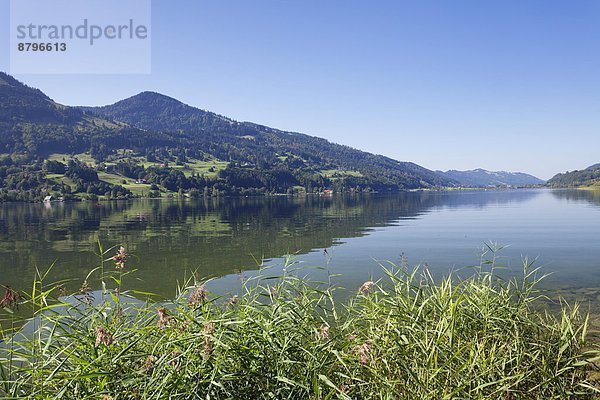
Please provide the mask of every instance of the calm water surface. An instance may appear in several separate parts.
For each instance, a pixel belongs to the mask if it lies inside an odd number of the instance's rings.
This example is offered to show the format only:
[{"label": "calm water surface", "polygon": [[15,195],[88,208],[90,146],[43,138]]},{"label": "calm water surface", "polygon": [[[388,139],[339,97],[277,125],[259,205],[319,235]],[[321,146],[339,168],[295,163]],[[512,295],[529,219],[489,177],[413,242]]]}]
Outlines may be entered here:
[{"label": "calm water surface", "polygon": [[[355,287],[370,277],[382,275],[378,261],[399,262],[403,253],[410,265],[427,264],[436,275],[478,264],[484,242],[489,241],[509,246],[501,252],[501,263],[513,271],[519,270],[523,257],[537,258],[544,271],[554,273],[545,283],[548,287],[587,295],[600,293],[600,194],[586,191],[564,190],[508,190],[502,191],[444,192],[420,192],[403,194],[293,198],[289,197],[185,200],[138,200],[125,202],[28,204],[0,205],[0,283],[22,288],[29,288],[36,266],[43,269],[55,262],[53,279],[78,278],[77,286],[89,270],[99,263],[95,253],[98,240],[106,247],[123,244],[133,256],[129,268],[137,268],[140,281],[131,282],[130,286],[168,296],[173,295],[177,281],[194,270],[201,276],[221,277],[211,284],[214,291],[235,290],[242,276],[253,275],[261,258],[275,269],[280,268],[284,254],[298,253],[297,259],[308,266],[328,266],[331,272],[343,274],[339,282],[346,287]],[[322,253],[327,248],[329,258]]]}]

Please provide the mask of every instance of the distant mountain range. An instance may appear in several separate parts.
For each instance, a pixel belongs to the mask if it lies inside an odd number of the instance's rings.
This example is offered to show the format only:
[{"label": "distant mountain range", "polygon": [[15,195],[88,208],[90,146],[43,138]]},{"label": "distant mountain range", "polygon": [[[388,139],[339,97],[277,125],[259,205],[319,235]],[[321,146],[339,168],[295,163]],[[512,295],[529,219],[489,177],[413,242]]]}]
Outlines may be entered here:
[{"label": "distant mountain range", "polygon": [[448,178],[459,182],[461,186],[470,187],[521,187],[537,185],[543,185],[545,181],[528,174],[517,172],[494,171],[490,171],[483,169],[476,169],[464,171],[450,170],[445,172],[441,171],[436,171],[440,174]]},{"label": "distant mountain range", "polygon": [[600,187],[600,163],[591,166],[583,170],[578,170],[557,174],[548,181],[548,185],[552,187],[569,187],[592,186]]}]

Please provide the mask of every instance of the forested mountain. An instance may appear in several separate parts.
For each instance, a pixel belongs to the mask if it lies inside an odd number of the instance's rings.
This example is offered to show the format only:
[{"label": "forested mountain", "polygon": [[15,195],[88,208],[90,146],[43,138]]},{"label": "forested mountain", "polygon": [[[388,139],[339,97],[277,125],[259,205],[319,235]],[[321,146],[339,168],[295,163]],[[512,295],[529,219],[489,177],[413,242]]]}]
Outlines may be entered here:
[{"label": "forested mountain", "polygon": [[577,170],[558,174],[551,178],[547,183],[550,187],[568,187],[591,186],[600,186],[600,163],[591,166],[583,170]]},{"label": "forested mountain", "polygon": [[451,170],[444,172],[436,171],[448,178],[458,181],[461,186],[468,187],[520,187],[545,184],[545,181],[528,174],[517,172],[494,171],[490,171],[483,169],[476,169],[464,171]]},{"label": "forested mountain", "polygon": [[209,149],[210,154],[222,160],[232,160],[250,163],[264,168],[281,167],[287,170],[301,170],[313,172],[328,170],[353,171],[350,181],[363,185],[377,181],[378,188],[406,189],[450,185],[454,182],[450,179],[445,179],[434,172],[412,163],[398,161],[329,142],[323,139],[294,132],[287,132],[248,122],[238,122],[216,114],[186,105],[172,98],[154,92],[145,92],[108,106],[85,109],[104,118],[124,122],[132,126],[146,130],[157,130],[180,133],[199,143],[201,149]]},{"label": "forested mountain", "polygon": [[299,133],[287,132],[252,123],[235,121],[217,114],[189,106],[159,93],[145,92],[105,107],[67,107],[54,102],[38,89],[30,88],[4,73],[0,73],[0,201],[13,200],[36,201],[48,194],[58,197],[90,197],[101,196],[118,197],[171,195],[201,196],[317,192],[327,190],[338,192],[351,191],[388,191],[449,186],[457,182],[412,163],[401,162],[379,155],[375,155]]}]

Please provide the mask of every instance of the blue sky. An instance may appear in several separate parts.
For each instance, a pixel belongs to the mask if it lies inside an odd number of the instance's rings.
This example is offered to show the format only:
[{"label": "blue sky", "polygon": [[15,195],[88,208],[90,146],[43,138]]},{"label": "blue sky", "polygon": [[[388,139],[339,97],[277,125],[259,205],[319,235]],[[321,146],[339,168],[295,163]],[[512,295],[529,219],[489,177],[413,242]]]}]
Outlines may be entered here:
[{"label": "blue sky", "polygon": [[[189,104],[238,119],[257,122],[282,129],[302,132],[401,160],[412,161],[431,169],[485,169],[529,172],[545,179],[565,170],[582,169],[600,160],[600,1],[517,0],[393,1],[315,0],[210,0],[188,1],[172,0],[152,2],[152,73],[148,75],[15,75],[19,80],[39,88],[60,103],[72,105],[98,105],[110,103],[148,89],[172,96]],[[0,53],[0,70],[8,70],[8,0],[0,0],[0,38],[6,49]]]}]

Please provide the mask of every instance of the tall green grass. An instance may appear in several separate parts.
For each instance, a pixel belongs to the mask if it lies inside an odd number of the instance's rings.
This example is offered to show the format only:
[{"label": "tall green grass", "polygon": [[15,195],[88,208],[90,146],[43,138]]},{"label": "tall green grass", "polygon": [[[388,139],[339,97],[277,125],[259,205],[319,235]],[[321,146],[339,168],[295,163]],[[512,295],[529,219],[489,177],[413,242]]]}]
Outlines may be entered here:
[{"label": "tall green grass", "polygon": [[[85,286],[73,296],[63,296],[37,279],[33,293],[21,299],[22,306],[34,310],[34,319],[27,324],[24,331],[3,343],[0,353],[0,394],[5,398],[132,399],[174,398],[191,399],[558,399],[593,398],[598,391],[588,377],[599,354],[586,340],[588,318],[577,307],[564,304],[559,315],[538,312],[534,304],[538,298],[536,270],[526,263],[523,278],[505,281],[495,276],[493,268],[480,268],[467,278],[449,277],[436,281],[426,269],[386,268],[384,279],[366,283],[340,296],[330,282],[311,282],[293,262],[287,263],[281,276],[269,277],[267,271],[245,282],[238,297],[226,298],[209,295],[203,282],[193,282],[178,291],[174,301],[160,302],[133,300],[124,288],[122,268],[112,275],[105,265],[94,271],[104,283],[101,292],[89,292]],[[117,255],[115,262],[126,262]]]}]

